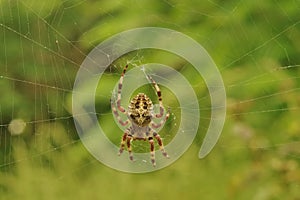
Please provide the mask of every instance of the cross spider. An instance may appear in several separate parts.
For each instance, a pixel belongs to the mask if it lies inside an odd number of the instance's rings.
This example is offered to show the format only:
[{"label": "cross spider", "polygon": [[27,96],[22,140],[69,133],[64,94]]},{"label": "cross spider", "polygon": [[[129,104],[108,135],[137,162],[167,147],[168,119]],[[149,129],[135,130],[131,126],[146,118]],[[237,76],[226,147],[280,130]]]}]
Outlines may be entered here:
[{"label": "cross spider", "polygon": [[[133,158],[131,144],[132,140],[148,140],[150,144],[151,161],[154,167],[156,165],[155,158],[154,144],[153,137],[157,140],[159,146],[162,153],[165,157],[169,158],[169,157],[164,148],[162,140],[159,135],[154,129],[162,126],[166,121],[169,117],[169,109],[163,119],[164,109],[162,102],[161,92],[156,82],[148,75],[148,79],[152,82],[159,100],[160,112],[156,114],[153,111],[153,105],[151,100],[146,94],[142,93],[137,94],[130,102],[127,110],[121,106],[121,94],[124,76],[125,73],[129,65],[126,65],[123,70],[123,72],[120,77],[118,86],[117,103],[116,101],[117,107],[116,109],[115,103],[111,100],[111,107],[114,114],[117,119],[119,124],[125,126],[130,123],[131,124],[125,131],[122,138],[119,153],[120,156],[124,150],[125,144],[126,143],[129,154],[130,161],[134,159]],[[127,120],[123,121],[119,115],[119,111],[127,116]],[[161,120],[158,124],[151,120],[154,118],[161,118]]]}]

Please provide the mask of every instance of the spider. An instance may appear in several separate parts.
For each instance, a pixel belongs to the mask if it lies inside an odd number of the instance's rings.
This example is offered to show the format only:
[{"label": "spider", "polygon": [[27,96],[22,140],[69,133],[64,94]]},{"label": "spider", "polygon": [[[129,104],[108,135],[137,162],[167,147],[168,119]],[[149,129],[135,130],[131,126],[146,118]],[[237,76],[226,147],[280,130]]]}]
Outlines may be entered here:
[{"label": "spider", "polygon": [[[121,95],[123,83],[124,76],[128,67],[128,63],[124,68],[119,81],[118,87],[117,102],[116,100],[117,108],[111,98],[110,101],[112,110],[119,123],[123,126],[130,125],[124,132],[122,138],[118,155],[120,156],[124,150],[126,143],[129,155],[129,159],[133,161],[133,157],[132,153],[131,142],[134,140],[141,140],[148,141],[150,145],[150,155],[152,165],[156,166],[155,156],[154,139],[156,139],[162,153],[166,158],[170,158],[164,148],[162,140],[160,136],[155,130],[163,125],[169,117],[169,108],[164,118],[164,108],[162,102],[161,92],[159,87],[150,75],[146,75],[153,85],[155,90],[158,97],[160,109],[159,113],[155,114],[153,110],[153,103],[147,95],[143,93],[138,94],[131,100],[127,110],[121,106]],[[125,121],[120,118],[119,112],[126,115],[128,117]],[[154,118],[159,118],[161,119],[158,124],[151,120]]]}]

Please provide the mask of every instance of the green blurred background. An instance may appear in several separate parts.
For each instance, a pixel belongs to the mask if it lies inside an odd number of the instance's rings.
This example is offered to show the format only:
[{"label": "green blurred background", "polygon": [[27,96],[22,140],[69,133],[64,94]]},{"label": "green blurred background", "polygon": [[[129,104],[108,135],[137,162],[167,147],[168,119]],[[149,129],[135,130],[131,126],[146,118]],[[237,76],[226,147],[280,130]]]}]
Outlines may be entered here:
[{"label": "green blurred background", "polygon": [[[206,1],[187,0],[143,1],[50,0],[46,1],[24,0],[0,0],[0,199],[160,199],[253,199],[257,200],[282,199],[300,199],[300,130],[299,119],[300,97],[299,93],[300,85],[300,0],[233,1],[210,0]],[[212,152],[202,160],[198,159],[198,152],[209,123],[209,94],[200,76],[195,74],[190,65],[183,60],[165,52],[151,51],[143,51],[133,52],[117,60],[106,72],[96,103],[99,120],[113,142],[118,144],[122,133],[113,120],[110,110],[109,97],[122,71],[123,65],[129,60],[134,64],[141,64],[151,62],[163,63],[173,67],[185,76],[197,92],[201,114],[201,122],[196,140],[184,155],[171,166],[155,172],[143,174],[128,174],[108,168],[92,157],[82,144],[77,134],[72,117],[72,89],[77,71],[88,53],[103,40],[121,31],[144,26],[164,27],[179,31],[193,38],[205,48],[218,66],[223,78],[227,94],[227,118],[222,135]],[[161,134],[167,144],[176,132],[176,125],[181,119],[173,117],[180,115],[180,108],[176,100],[168,90],[163,87],[164,103],[172,107],[172,115]],[[147,151],[141,142],[134,145],[138,151]],[[146,87],[139,89],[153,94],[153,90]]]}]

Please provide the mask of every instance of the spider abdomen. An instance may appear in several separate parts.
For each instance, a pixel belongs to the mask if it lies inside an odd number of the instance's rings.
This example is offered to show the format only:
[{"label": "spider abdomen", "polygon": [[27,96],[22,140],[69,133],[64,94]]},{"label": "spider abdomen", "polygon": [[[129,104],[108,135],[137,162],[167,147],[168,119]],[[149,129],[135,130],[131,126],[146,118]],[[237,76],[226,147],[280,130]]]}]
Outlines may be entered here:
[{"label": "spider abdomen", "polygon": [[132,122],[137,125],[141,127],[146,126],[151,122],[153,105],[151,100],[150,99],[147,95],[143,93],[140,93],[134,97],[131,101],[128,108],[129,108],[128,113],[129,116]]}]

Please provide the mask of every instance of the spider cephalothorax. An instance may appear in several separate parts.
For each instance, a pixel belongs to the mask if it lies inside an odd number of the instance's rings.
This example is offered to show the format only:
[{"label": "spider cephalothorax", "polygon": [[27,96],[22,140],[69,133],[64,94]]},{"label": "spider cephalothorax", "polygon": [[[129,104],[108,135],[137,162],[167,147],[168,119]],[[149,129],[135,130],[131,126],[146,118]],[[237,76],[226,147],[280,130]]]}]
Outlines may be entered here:
[{"label": "spider cephalothorax", "polygon": [[[118,121],[122,126],[130,125],[125,131],[123,135],[119,152],[119,156],[124,150],[125,144],[126,143],[129,154],[130,160],[133,160],[131,145],[132,140],[148,140],[150,144],[151,160],[154,167],[155,165],[154,143],[153,139],[155,138],[157,141],[161,151],[165,157],[169,157],[164,148],[163,143],[159,135],[154,129],[161,127],[169,117],[169,110],[164,117],[164,108],[162,102],[161,92],[156,82],[148,75],[147,77],[154,87],[155,90],[158,97],[160,110],[158,114],[154,114],[153,109],[153,104],[149,97],[145,93],[140,93],[133,98],[130,103],[128,107],[128,111],[123,107],[121,105],[121,94],[124,76],[127,69],[129,65],[126,65],[120,78],[118,88],[117,105],[117,109],[114,102],[111,99],[111,104],[112,110]],[[119,115],[119,111],[127,116],[127,120],[123,121]],[[159,123],[155,123],[152,118],[161,119]]]}]

